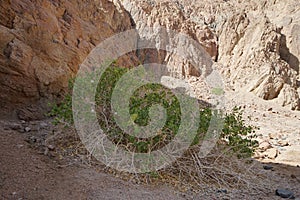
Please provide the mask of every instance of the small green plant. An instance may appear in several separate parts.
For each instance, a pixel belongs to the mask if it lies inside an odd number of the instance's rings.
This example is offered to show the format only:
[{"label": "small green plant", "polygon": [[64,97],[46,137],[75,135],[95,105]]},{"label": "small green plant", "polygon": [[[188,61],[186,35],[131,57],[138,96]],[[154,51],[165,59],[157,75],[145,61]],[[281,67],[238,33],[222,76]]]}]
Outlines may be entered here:
[{"label": "small green plant", "polygon": [[258,143],[255,139],[255,127],[249,125],[245,125],[245,122],[242,117],[243,111],[242,113],[241,107],[234,107],[233,111],[225,116],[224,123],[224,127],[222,131],[221,137],[227,141],[229,146],[231,147],[234,152],[236,152],[238,157],[249,157],[253,155],[254,151],[258,144]]},{"label": "small green plant", "polygon": [[[110,140],[128,150],[141,153],[146,153],[160,148],[169,143],[177,133],[181,119],[181,115],[180,104],[177,98],[171,90],[159,84],[146,84],[136,90],[130,98],[129,111],[131,118],[138,126],[146,126],[151,119],[149,115],[149,110],[153,104],[160,104],[166,110],[167,118],[164,127],[154,136],[147,138],[139,138],[125,133],[117,124],[114,118],[111,108],[111,99],[113,91],[118,81],[129,69],[116,66],[114,62],[106,70],[101,77],[97,87],[95,100],[96,102],[96,111],[99,124],[105,132]],[[234,108],[232,112],[222,116],[224,120],[224,126],[220,139],[226,142],[239,157],[248,157],[252,155],[257,144],[253,134],[255,130],[254,127],[245,125],[245,122],[242,118],[242,111],[238,108]],[[72,109],[72,93],[66,95],[64,99],[60,104],[54,105],[49,115],[54,117],[54,123],[65,122],[68,124],[73,124]],[[211,108],[207,107],[199,107],[200,113],[199,127],[196,135],[193,141],[192,145],[197,145],[202,141],[210,125],[212,114]],[[216,89],[215,93],[222,93],[222,90]],[[73,79],[70,82],[70,90],[73,86]],[[89,76],[85,77],[88,81]]]},{"label": "small green plant", "polygon": [[67,125],[72,125],[73,123],[72,104],[72,97],[71,92],[73,87],[74,79],[70,79],[69,82],[68,86],[69,88],[69,92],[65,95],[63,100],[59,103],[57,104],[49,104],[52,108],[48,115],[49,116],[54,118],[53,120],[53,124],[56,125],[60,123],[63,123]]}]

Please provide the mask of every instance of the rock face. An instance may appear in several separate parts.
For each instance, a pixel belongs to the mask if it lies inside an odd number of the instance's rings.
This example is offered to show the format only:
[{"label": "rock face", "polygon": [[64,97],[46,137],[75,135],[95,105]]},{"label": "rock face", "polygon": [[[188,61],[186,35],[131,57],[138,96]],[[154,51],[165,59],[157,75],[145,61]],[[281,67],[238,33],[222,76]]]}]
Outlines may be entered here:
[{"label": "rock face", "polygon": [[[212,70],[211,67],[212,63],[205,61],[201,64],[204,66],[195,66],[194,63],[198,63],[199,57],[204,54],[194,48],[190,53],[187,48],[184,50],[188,57],[195,59],[191,62],[187,59],[181,59],[176,53],[161,51],[163,45],[167,42],[168,47],[180,47],[181,46],[174,34],[179,33],[184,34],[188,36],[201,44],[202,47],[212,59],[216,59],[218,54],[217,47],[217,38],[214,32],[206,26],[198,25],[186,17],[183,12],[184,10],[175,3],[171,1],[146,1],[122,0],[121,2],[125,9],[131,14],[134,21],[141,40],[145,39],[155,41],[157,49],[140,51],[139,57],[142,62],[157,62],[167,65],[168,70],[173,77],[182,78],[189,76],[199,76]],[[157,37],[156,33],[160,31],[162,26],[167,29],[164,37]],[[152,31],[147,30],[148,27],[153,27]],[[193,44],[188,44],[193,48]]]},{"label": "rock face", "polygon": [[[260,98],[274,101],[283,106],[287,106],[293,109],[300,109],[299,92],[299,62],[300,56],[299,52],[300,42],[299,38],[300,32],[300,6],[297,0],[270,1],[264,0],[247,1],[231,0],[227,1],[221,0],[207,1],[185,0],[170,1],[154,0],[143,1],[135,0],[120,0],[123,5],[131,14],[138,30],[142,32],[144,26],[153,26],[160,25],[189,35],[200,43],[220,68],[228,87],[233,90],[246,90],[255,94]],[[160,59],[168,63],[176,63],[177,68],[168,69],[174,71],[173,76],[184,77],[187,75],[200,76],[186,65],[187,61],[181,63],[173,59],[171,55],[162,55]]]},{"label": "rock face", "polygon": [[[96,45],[113,34],[136,27],[141,39],[146,38],[156,42],[157,49],[138,51],[124,56],[118,60],[121,65],[134,65],[141,61],[148,62],[156,62],[166,64],[173,77],[182,78],[193,76],[199,76],[212,70],[212,63],[205,62],[198,66],[194,66],[189,59],[180,59],[174,54],[158,50],[166,37],[173,46],[179,45],[178,40],[167,30],[165,38],[156,37],[154,33],[162,26],[187,35],[199,42],[221,71],[228,89],[235,90],[246,90],[265,100],[274,101],[281,105],[300,110],[299,94],[300,90],[299,66],[300,54],[300,8],[298,0],[252,0],[247,2],[238,0],[216,0],[212,1],[180,0],[173,1],[151,0],[144,1],[136,0],[90,0],[86,1],[76,0],[34,0],[30,1],[20,0],[1,0],[0,6],[0,105],[3,113],[9,114],[13,113],[24,119],[41,117],[40,111],[44,110],[48,102],[62,96],[67,87],[69,78],[76,74],[79,65]],[[201,52],[192,50],[189,56],[195,60],[200,59]],[[147,32],[145,26],[154,26],[153,32]]]},{"label": "rock face", "polygon": [[[77,72],[79,65],[85,58],[92,48],[105,39],[116,33],[132,28],[130,17],[126,11],[121,7],[117,7],[111,2],[104,0],[90,0],[86,1],[76,0],[52,0],[54,1],[40,0],[27,1],[23,0],[4,0],[0,2],[0,103],[2,111],[5,111],[10,114],[14,111],[22,118],[37,118],[41,117],[41,112],[49,100],[58,98],[62,96],[68,85],[68,80]],[[133,55],[129,56],[125,56],[119,60],[120,64],[125,65],[133,65],[136,61],[136,57]],[[23,109],[18,109],[20,105]]]},{"label": "rock face", "polygon": [[[271,9],[267,7],[259,9],[259,8],[236,14],[227,21],[219,31],[220,35],[220,53],[219,62],[223,64],[227,70],[226,76],[229,83],[235,90],[242,88],[256,94],[257,96],[266,100],[276,100],[280,104],[284,106],[289,105],[291,109],[299,109],[299,96],[297,92],[297,77],[299,70],[294,65],[294,61],[291,61],[292,55],[287,46],[286,36],[283,32],[283,27],[273,23],[267,15],[263,13],[263,9]],[[300,14],[294,13],[295,17]],[[299,69],[299,62],[297,66]]]}]

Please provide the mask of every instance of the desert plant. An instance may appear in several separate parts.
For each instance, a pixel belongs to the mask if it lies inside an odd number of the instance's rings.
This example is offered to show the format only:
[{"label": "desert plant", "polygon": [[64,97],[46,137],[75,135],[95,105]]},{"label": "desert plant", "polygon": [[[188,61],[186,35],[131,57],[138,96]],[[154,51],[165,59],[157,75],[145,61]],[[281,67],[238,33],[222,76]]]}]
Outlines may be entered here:
[{"label": "desert plant", "polygon": [[221,137],[227,141],[229,146],[231,147],[234,152],[237,152],[238,157],[249,157],[253,155],[254,151],[258,144],[258,143],[255,139],[256,135],[254,134],[256,128],[252,126],[248,125],[245,124],[245,121],[242,116],[243,112],[240,107],[234,107],[231,113],[226,114],[225,116],[224,123],[224,127],[221,134]]},{"label": "desert plant", "polygon": [[[149,114],[149,110],[152,105],[158,104],[165,108],[167,116],[166,122],[164,126],[157,135],[147,138],[138,138],[123,132],[117,124],[114,118],[111,108],[111,101],[112,93],[118,80],[130,69],[119,67],[114,62],[112,66],[108,67],[101,77],[98,85],[95,99],[96,101],[96,111],[99,123],[111,141],[131,151],[145,153],[158,149],[170,142],[176,134],[179,128],[181,112],[180,109],[180,104],[178,100],[171,90],[159,84],[147,84],[137,89],[130,99],[129,112],[133,121],[140,126],[146,126],[149,122],[150,118]],[[224,120],[224,125],[220,140],[226,142],[233,152],[237,153],[238,157],[248,157],[252,155],[257,144],[253,134],[256,129],[252,126],[246,125],[242,117],[242,112],[240,108],[235,107],[231,112],[221,116]],[[54,105],[49,115],[54,117],[54,123],[65,122],[69,124],[73,124],[72,109],[72,93],[66,95],[64,99],[60,104]],[[198,131],[193,141],[192,145],[196,145],[200,143],[208,129],[212,115],[212,110],[208,107],[206,108],[200,107],[200,118]],[[73,79],[70,82],[70,89],[73,85]],[[87,79],[89,78],[87,74]]]},{"label": "desert plant", "polygon": [[58,103],[49,103],[49,106],[52,107],[49,113],[47,113],[47,116],[53,117],[53,124],[56,125],[60,123],[62,123],[68,126],[72,125],[73,123],[72,104],[72,93],[71,93],[73,86],[74,80],[73,78],[69,80],[68,87],[68,93],[66,93],[62,101]]}]

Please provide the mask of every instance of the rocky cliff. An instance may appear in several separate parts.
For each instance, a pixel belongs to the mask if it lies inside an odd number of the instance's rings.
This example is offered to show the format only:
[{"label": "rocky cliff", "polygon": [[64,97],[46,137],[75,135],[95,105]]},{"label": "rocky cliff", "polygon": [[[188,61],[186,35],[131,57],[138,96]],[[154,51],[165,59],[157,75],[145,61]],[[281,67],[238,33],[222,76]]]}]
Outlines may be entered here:
[{"label": "rocky cliff", "polygon": [[[106,0],[90,0],[86,1],[76,0],[30,0],[2,0],[0,3],[0,100],[1,110],[9,114],[19,115],[22,118],[37,118],[41,117],[42,110],[46,107],[47,103],[62,96],[68,85],[68,81],[70,77],[75,75],[81,62],[85,59],[89,52],[100,42],[114,34],[132,28],[132,23],[129,14],[121,7],[117,7],[112,3]],[[125,56],[118,61],[123,65],[133,65],[136,61],[134,55],[130,57]]]},{"label": "rocky cliff", "polygon": [[[17,115],[21,118],[41,118],[40,111],[44,110],[48,102],[61,97],[66,89],[70,78],[76,74],[79,65],[93,48],[102,41],[114,34],[135,27],[139,33],[141,39],[146,38],[157,42],[158,47],[164,38],[158,38],[151,32],[146,32],[145,26],[158,27],[162,26],[188,35],[195,40],[199,42],[221,71],[228,90],[244,90],[254,93],[258,97],[294,109],[300,109],[299,92],[300,26],[300,8],[298,0],[252,0],[247,2],[238,0],[219,0],[209,1],[183,0],[169,1],[149,0],[145,1],[135,0],[90,0],[86,1],[76,0],[69,1],[65,0],[1,0],[0,8],[0,103],[3,113]],[[183,78],[191,76],[200,76],[204,71],[211,70],[209,63],[203,71],[203,66],[193,66],[188,59],[179,59],[173,54],[156,49],[134,52],[119,59],[120,65],[134,65],[139,61],[164,63],[168,66],[172,76]],[[177,43],[168,32],[166,35],[175,47]],[[198,60],[197,52],[191,52],[193,59]]]},{"label": "rocky cliff", "polygon": [[[299,29],[300,21],[300,6],[297,0],[288,0],[274,1],[260,0],[256,1],[224,0],[205,1],[187,0],[168,1],[152,0],[145,1],[133,0],[120,0],[124,6],[131,14],[136,24],[137,29],[142,33],[145,26],[155,26],[160,25],[189,35],[200,43],[215,61],[223,75],[228,89],[233,90],[246,90],[254,93],[260,98],[274,101],[283,106],[287,106],[292,109],[300,109],[299,92],[299,74],[300,44],[299,37],[300,33]],[[169,69],[176,72],[174,76],[184,77],[188,75],[198,76],[183,63],[176,62],[177,69]],[[172,61],[172,55],[166,55],[162,60],[168,63]]]}]

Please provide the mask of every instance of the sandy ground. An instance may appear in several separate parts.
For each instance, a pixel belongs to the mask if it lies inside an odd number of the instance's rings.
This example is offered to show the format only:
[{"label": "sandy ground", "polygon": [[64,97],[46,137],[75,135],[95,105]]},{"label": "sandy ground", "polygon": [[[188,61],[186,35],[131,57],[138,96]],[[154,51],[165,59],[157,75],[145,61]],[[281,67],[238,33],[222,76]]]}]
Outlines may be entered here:
[{"label": "sandy ground", "polygon": [[[231,108],[235,105],[239,105],[243,107],[244,113],[244,118],[248,123],[253,125],[259,128],[256,132],[258,138],[257,138],[260,143],[265,142],[271,143],[269,149],[276,149],[278,153],[274,160],[264,156],[264,152],[258,152],[261,156],[260,160],[266,162],[270,162],[286,164],[295,166],[300,165],[300,111],[293,111],[286,107],[280,107],[276,101],[266,101],[258,98],[254,95],[250,93],[242,92],[236,93],[230,92],[232,93],[227,92],[226,99],[227,108]],[[250,116],[250,119],[247,117]]]},{"label": "sandy ground", "polygon": [[63,161],[59,163],[56,159],[50,158],[30,148],[25,140],[24,135],[16,131],[2,129],[0,133],[0,199],[6,200],[9,199],[36,199],[40,200],[45,199],[57,199],[61,200],[72,199],[102,199],[106,200],[127,199],[185,199],[178,195],[175,190],[164,185],[156,186],[147,186],[139,185],[124,181],[106,173],[97,171],[96,169],[87,165],[63,165]]},{"label": "sandy ground", "polygon": [[[164,183],[148,184],[138,184],[132,181],[126,181],[113,175],[103,171],[103,165],[90,165],[78,160],[78,157],[62,157],[44,151],[43,140],[45,131],[50,133],[55,131],[62,135],[67,134],[56,129],[52,130],[53,126],[43,127],[50,121],[45,121],[31,122],[29,125],[19,121],[0,121],[0,199],[15,199],[19,200],[28,199],[110,199],[200,199],[276,199],[282,199],[275,195],[275,188],[284,188],[292,190],[296,197],[300,197],[300,168],[282,164],[268,164],[274,169],[265,171],[262,169],[264,164],[257,162],[251,166],[266,177],[263,184],[257,182],[257,191],[248,191],[247,188],[241,189],[230,188],[223,194],[214,190],[215,186],[206,186],[207,189],[203,189],[201,193],[195,193],[191,191],[181,192],[178,189]],[[32,129],[28,132],[22,130],[27,126]],[[255,192],[255,196],[249,195]],[[67,139],[63,137],[63,142]]]}]

